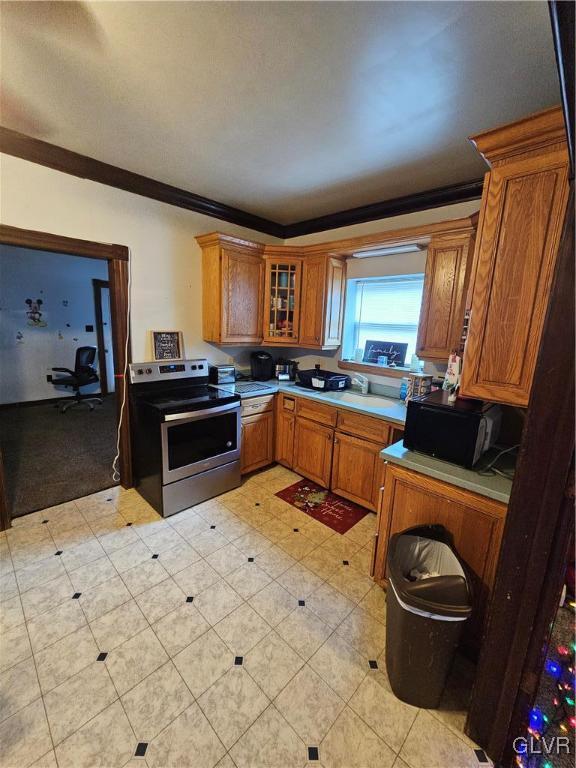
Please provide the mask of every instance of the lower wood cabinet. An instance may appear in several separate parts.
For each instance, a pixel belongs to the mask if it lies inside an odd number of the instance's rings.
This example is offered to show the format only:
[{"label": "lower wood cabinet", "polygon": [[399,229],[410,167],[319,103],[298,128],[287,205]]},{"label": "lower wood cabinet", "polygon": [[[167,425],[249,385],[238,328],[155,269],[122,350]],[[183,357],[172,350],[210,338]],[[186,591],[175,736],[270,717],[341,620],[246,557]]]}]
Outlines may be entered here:
[{"label": "lower wood cabinet", "polygon": [[248,399],[242,403],[242,417],[241,426],[242,430],[241,447],[241,473],[247,473],[272,463],[274,459],[274,396],[265,396]]},{"label": "lower wood cabinet", "polygon": [[275,461],[289,468],[293,468],[296,401],[294,397],[279,393],[277,397],[276,408],[275,443]]},{"label": "lower wood cabinet", "polygon": [[335,434],[331,483],[331,488],[334,493],[349,499],[373,511],[377,511],[379,492],[383,482],[384,464],[380,456],[383,445],[337,431]]},{"label": "lower wood cabinet", "polygon": [[294,442],[294,461],[293,465],[294,471],[299,473],[324,487],[328,488],[330,484],[334,430],[304,418],[297,417],[295,421]]},{"label": "lower wood cabinet", "polygon": [[242,418],[241,473],[247,473],[272,463],[274,459],[274,413],[270,411],[259,414]]},{"label": "lower wood cabinet", "polygon": [[278,410],[276,418],[275,460],[279,463],[289,468],[292,468],[294,459],[294,444],[295,416],[293,413],[289,413]]},{"label": "lower wood cabinet", "polygon": [[438,523],[444,526],[452,536],[454,546],[460,558],[466,565],[472,582],[474,607],[472,617],[466,622],[465,643],[471,651],[476,652],[481,641],[486,609],[493,585],[507,506],[499,502],[393,464],[386,464],[385,480],[377,527],[377,539],[374,562],[374,579],[384,585],[386,581],[386,562],[389,538],[394,534],[414,526]]},{"label": "lower wood cabinet", "polygon": [[373,511],[377,511],[379,494],[383,483],[384,463],[380,458],[380,451],[389,444],[401,439],[403,433],[401,427],[374,417],[334,407],[314,400],[280,393],[277,398],[275,436],[275,460],[322,486]]}]

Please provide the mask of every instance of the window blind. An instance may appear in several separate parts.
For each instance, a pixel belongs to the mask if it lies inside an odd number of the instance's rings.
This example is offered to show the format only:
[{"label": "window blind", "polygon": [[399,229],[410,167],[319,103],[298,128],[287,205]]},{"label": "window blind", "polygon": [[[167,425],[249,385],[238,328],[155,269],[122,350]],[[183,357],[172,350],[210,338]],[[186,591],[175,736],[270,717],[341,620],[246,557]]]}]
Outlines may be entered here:
[{"label": "window blind", "polygon": [[346,354],[352,358],[355,349],[363,348],[368,339],[383,341],[408,343],[407,361],[415,351],[416,341],[422,296],[424,274],[411,275],[351,280],[348,286],[348,301],[345,322]]}]

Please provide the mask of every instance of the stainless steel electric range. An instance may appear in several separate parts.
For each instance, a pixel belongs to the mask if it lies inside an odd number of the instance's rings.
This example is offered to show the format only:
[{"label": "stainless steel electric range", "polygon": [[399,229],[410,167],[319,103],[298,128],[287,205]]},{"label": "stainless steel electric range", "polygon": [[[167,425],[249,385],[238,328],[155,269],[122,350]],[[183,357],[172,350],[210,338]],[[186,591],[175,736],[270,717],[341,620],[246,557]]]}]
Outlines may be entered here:
[{"label": "stainless steel electric range", "polygon": [[208,385],[208,362],[204,359],[163,362],[159,361],[130,364],[130,397],[133,464],[136,489],[164,518],[240,485],[240,452],[241,424],[239,395]]}]

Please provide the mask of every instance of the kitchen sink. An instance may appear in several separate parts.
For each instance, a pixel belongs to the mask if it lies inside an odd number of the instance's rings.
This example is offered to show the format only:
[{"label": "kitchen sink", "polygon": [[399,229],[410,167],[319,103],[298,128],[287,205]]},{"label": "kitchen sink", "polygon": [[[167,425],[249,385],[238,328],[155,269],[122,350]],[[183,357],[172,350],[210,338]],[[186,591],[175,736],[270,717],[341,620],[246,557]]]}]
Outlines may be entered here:
[{"label": "kitchen sink", "polygon": [[325,396],[338,402],[347,403],[351,405],[356,405],[375,408],[387,408],[399,405],[401,401],[392,399],[370,394],[364,394],[347,391],[341,392],[328,392],[324,393]]}]

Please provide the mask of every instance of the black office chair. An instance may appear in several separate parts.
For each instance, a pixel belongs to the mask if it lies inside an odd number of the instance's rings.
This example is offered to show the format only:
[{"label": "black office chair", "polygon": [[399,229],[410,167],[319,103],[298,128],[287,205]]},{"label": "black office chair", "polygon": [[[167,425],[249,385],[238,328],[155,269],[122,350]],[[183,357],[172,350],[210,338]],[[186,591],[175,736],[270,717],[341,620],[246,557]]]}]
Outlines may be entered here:
[{"label": "black office chair", "polygon": [[53,367],[51,371],[65,373],[69,375],[51,379],[54,386],[61,386],[72,387],[74,391],[74,398],[59,401],[56,405],[63,414],[71,407],[82,404],[88,405],[90,411],[94,411],[94,403],[103,404],[102,398],[96,396],[84,395],[80,394],[80,388],[89,384],[98,382],[99,378],[93,365],[96,355],[96,347],[90,346],[83,346],[76,350],[75,364],[74,371],[66,368]]}]

